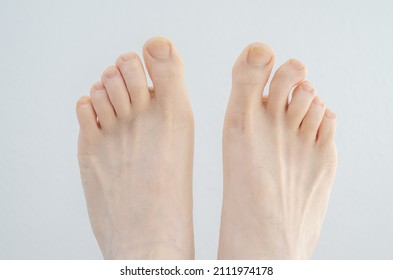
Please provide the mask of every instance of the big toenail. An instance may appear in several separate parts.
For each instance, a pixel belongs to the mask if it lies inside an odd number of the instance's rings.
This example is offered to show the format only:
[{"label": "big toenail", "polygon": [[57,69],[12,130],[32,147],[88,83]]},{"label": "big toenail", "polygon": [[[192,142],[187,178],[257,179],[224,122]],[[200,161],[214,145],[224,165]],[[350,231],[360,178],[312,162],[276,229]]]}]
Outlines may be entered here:
[{"label": "big toenail", "polygon": [[302,85],[302,89],[305,91],[309,92],[313,92],[313,88],[311,84],[307,82],[303,82]]},{"label": "big toenail", "polygon": [[153,58],[158,59],[166,59],[170,56],[171,50],[170,46],[168,41],[161,39],[154,39],[154,40],[148,43],[146,47],[146,48],[148,52]]},{"label": "big toenail", "polygon": [[248,54],[247,61],[250,65],[257,66],[263,66],[268,65],[272,58],[271,54],[267,52],[266,48],[258,46],[253,46],[255,47],[251,47]]},{"label": "big toenail", "polygon": [[318,97],[316,97],[313,99],[313,103],[319,105],[323,105],[324,104],[323,100]]},{"label": "big toenail", "polygon": [[111,79],[117,76],[117,69],[113,67],[110,68],[106,69],[108,70],[105,70],[104,74],[107,78]]}]

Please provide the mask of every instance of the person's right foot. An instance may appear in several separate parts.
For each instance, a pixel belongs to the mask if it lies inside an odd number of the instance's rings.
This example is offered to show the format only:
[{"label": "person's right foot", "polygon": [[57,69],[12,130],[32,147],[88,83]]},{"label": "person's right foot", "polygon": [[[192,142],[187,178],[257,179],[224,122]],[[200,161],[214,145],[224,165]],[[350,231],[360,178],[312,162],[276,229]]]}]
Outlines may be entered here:
[{"label": "person's right foot", "polygon": [[[254,43],[243,51],[234,66],[232,90],[225,118],[223,138],[224,190],[218,258],[223,259],[297,259],[310,258],[318,240],[335,174],[337,157],[334,139],[336,120],[335,114],[330,110],[325,108],[323,101],[315,95],[315,90],[311,83],[305,81],[306,69],[302,63],[293,59],[289,60],[278,69],[271,82],[268,97],[261,97],[274,63],[274,55],[271,48],[261,43]],[[288,105],[288,96],[294,87],[293,97]]]}]

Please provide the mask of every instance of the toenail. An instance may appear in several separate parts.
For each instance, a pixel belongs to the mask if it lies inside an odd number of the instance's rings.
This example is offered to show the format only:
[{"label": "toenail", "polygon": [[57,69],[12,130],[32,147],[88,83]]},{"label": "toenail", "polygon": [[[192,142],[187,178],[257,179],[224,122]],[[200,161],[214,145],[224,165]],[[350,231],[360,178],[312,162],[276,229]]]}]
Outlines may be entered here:
[{"label": "toenail", "polygon": [[103,85],[101,84],[103,83],[98,83],[93,86],[95,87],[93,87],[95,92],[98,92],[105,91],[105,89]]},{"label": "toenail", "polygon": [[336,114],[333,112],[329,110],[328,111],[327,109],[325,114],[327,118],[335,119],[336,118]]},{"label": "toenail", "polygon": [[152,41],[148,42],[146,47],[147,51],[153,58],[158,59],[166,59],[170,56],[171,50],[169,42],[163,39],[153,39]]},{"label": "toenail", "polygon": [[86,105],[90,103],[90,101],[89,97],[85,96],[85,97],[80,98],[77,105]]},{"label": "toenail", "polygon": [[264,66],[268,64],[269,64],[272,59],[272,55],[266,50],[266,48],[259,46],[255,46],[250,48],[248,54],[247,61],[250,65],[257,66]]},{"label": "toenail", "polygon": [[107,78],[111,79],[117,76],[117,69],[115,67],[111,67],[109,68],[106,70],[105,70],[104,74]]},{"label": "toenail", "polygon": [[300,71],[301,70],[305,69],[305,65],[301,62],[295,59],[290,59],[288,62],[289,65],[295,69]]},{"label": "toenail", "polygon": [[134,53],[126,53],[122,55],[121,54],[120,59],[125,62],[132,60],[136,58],[136,54]]},{"label": "toenail", "polygon": [[313,103],[319,105],[323,105],[324,104],[323,100],[318,97],[316,97],[313,99]]},{"label": "toenail", "polygon": [[302,85],[302,89],[305,91],[309,92],[313,92],[314,88],[313,87],[310,83],[306,82],[303,82]]}]

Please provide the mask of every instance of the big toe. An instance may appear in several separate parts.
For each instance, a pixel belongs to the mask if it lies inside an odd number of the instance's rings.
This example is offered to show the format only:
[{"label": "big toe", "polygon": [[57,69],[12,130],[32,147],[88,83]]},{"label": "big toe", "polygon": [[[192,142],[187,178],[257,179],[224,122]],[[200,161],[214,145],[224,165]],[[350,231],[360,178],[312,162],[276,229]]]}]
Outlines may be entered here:
[{"label": "big toe", "polygon": [[246,47],[240,55],[234,65],[232,72],[232,88],[228,108],[230,110],[238,111],[240,113],[250,110],[252,108],[256,108],[261,105],[261,101],[264,89],[268,80],[274,64],[274,52],[272,48],[265,44],[257,42],[258,43],[253,43]]},{"label": "big toe", "polygon": [[156,37],[146,41],[143,52],[146,66],[154,87],[154,95],[160,103],[171,102],[185,92],[183,63],[179,53],[171,41],[162,37]]}]

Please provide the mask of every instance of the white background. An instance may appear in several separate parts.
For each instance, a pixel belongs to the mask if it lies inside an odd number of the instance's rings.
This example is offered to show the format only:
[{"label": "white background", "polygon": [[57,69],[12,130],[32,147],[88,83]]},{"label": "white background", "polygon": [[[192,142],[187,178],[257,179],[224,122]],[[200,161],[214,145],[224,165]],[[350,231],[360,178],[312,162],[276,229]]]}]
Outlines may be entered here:
[{"label": "white background", "polygon": [[197,259],[215,259],[217,250],[222,187],[221,140],[222,123],[230,88],[230,75],[232,64],[242,49],[251,41],[265,41],[275,49],[277,66],[292,56],[301,59],[308,67],[310,80],[317,88],[319,94],[338,115],[337,141],[339,156],[339,166],[326,221],[314,257],[318,259],[393,259],[393,253],[393,67],[393,1],[150,1],[0,1],[0,259],[95,259],[101,257],[88,221],[76,158],[76,144],[78,129],[75,113],[75,102],[79,96],[88,94],[90,85],[99,79],[102,72],[122,52],[134,50],[140,53],[143,43],[152,36],[161,35],[172,39],[182,54],[186,64],[186,77],[196,120],[196,136],[194,182],[194,215]]}]

